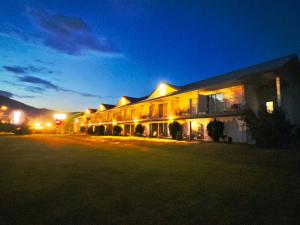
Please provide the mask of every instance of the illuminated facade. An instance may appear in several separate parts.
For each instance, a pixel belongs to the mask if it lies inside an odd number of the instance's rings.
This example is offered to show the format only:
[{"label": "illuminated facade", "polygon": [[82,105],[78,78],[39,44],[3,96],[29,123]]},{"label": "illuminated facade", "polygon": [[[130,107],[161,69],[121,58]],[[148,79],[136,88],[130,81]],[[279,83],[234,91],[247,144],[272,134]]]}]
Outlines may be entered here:
[{"label": "illuminated facade", "polygon": [[142,124],[145,128],[144,136],[154,137],[170,137],[168,126],[170,122],[175,120],[182,124],[183,128],[183,137],[187,139],[196,139],[209,140],[206,128],[208,123],[215,118],[225,123],[224,135],[232,138],[234,142],[246,142],[248,138],[245,125],[241,118],[241,114],[242,110],[248,107],[256,111],[262,106],[266,108],[270,114],[278,105],[285,110],[287,116],[292,122],[300,122],[299,114],[300,110],[296,103],[297,99],[294,95],[299,94],[300,74],[299,63],[296,56],[288,56],[227,74],[182,86],[177,86],[165,83],[160,84],[149,96],[139,98],[135,98],[124,96],[115,105],[101,104],[98,109],[92,111],[88,109],[84,115],[76,119],[74,127],[75,132],[85,131],[89,126],[94,129],[102,124],[105,128],[105,134],[112,134],[112,129],[114,125],[118,125],[123,128],[122,135],[134,135],[134,129],[137,124]]}]

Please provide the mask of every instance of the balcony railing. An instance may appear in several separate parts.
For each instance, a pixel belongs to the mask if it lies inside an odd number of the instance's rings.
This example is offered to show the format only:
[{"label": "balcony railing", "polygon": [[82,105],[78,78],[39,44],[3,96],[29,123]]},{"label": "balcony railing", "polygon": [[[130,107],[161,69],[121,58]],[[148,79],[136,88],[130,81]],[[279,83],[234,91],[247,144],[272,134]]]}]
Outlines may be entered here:
[{"label": "balcony railing", "polygon": [[170,112],[163,111],[159,112],[159,110],[154,110],[150,113],[142,113],[136,112],[136,115],[133,116],[128,114],[124,115],[120,114],[114,114],[114,118],[111,114],[108,118],[106,114],[100,116],[100,115],[95,118],[91,118],[89,122],[93,122],[97,123],[102,122],[110,122],[114,121],[118,122],[125,121],[132,121],[136,119],[140,120],[163,119],[168,119],[171,115],[177,118],[196,117],[201,117],[218,115],[236,113],[240,112],[245,107],[245,102],[243,97],[234,97],[236,98],[231,98],[219,100],[215,99],[208,99],[200,101],[198,105],[198,99],[192,99],[192,104],[184,105],[180,105],[180,108],[174,109]]}]

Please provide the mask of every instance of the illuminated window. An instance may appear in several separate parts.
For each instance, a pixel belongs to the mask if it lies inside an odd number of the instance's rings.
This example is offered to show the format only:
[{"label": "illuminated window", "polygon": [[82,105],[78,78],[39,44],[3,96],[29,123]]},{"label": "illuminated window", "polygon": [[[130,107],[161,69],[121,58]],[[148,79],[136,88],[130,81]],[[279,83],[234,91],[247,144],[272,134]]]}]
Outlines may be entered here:
[{"label": "illuminated window", "polygon": [[268,113],[273,113],[274,109],[274,106],[273,101],[268,101],[270,102],[266,102],[266,108]]}]

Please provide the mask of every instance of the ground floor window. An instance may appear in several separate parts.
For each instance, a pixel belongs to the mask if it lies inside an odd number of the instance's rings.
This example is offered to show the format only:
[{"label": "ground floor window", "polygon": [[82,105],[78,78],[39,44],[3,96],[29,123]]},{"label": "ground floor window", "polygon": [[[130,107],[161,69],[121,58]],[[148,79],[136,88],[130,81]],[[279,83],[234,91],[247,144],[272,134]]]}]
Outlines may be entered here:
[{"label": "ground floor window", "polygon": [[150,126],[150,136],[153,137],[167,137],[168,135],[168,123],[151,123]]}]

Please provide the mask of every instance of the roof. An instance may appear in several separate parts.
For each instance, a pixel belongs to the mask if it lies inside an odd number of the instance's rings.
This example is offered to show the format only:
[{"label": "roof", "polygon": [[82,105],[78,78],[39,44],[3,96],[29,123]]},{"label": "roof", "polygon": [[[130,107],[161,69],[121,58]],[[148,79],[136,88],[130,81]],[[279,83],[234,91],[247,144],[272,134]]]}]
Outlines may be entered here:
[{"label": "roof", "polygon": [[234,71],[207,79],[188,84],[180,87],[181,91],[186,91],[207,87],[215,84],[227,82],[233,80],[237,80],[251,76],[257,74],[269,72],[276,70],[283,67],[290,61],[293,59],[297,58],[297,55],[293,54],[295,55],[291,55],[275,59],[258,64]]},{"label": "roof", "polygon": [[107,110],[115,107],[115,105],[109,104],[102,104]]},{"label": "roof", "polygon": [[88,113],[93,113],[97,111],[97,109],[90,108],[86,109],[90,112]]},{"label": "roof", "polygon": [[139,98],[126,96],[122,96],[125,98],[129,100],[131,104],[134,103],[139,102],[137,101],[141,101],[147,98],[148,96],[141,97]]}]

